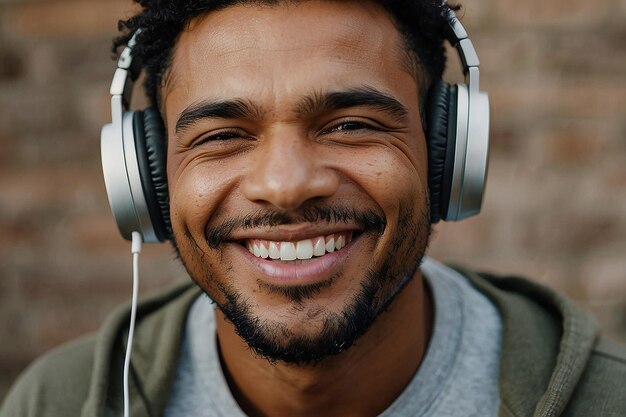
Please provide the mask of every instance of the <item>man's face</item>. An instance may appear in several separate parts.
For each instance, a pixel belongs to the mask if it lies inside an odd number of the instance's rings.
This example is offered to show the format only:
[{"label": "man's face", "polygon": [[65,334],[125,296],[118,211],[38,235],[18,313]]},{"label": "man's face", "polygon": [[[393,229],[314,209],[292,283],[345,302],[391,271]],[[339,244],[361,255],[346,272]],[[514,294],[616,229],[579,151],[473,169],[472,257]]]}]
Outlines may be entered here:
[{"label": "man's face", "polygon": [[163,91],[163,110],[169,140],[167,165],[173,231],[179,254],[189,273],[234,324],[239,334],[259,353],[285,362],[309,362],[344,350],[363,332],[417,270],[429,236],[425,141],[419,116],[418,87],[398,31],[383,10],[371,3],[306,1],[295,5],[264,6],[237,5],[196,19],[178,40]]}]

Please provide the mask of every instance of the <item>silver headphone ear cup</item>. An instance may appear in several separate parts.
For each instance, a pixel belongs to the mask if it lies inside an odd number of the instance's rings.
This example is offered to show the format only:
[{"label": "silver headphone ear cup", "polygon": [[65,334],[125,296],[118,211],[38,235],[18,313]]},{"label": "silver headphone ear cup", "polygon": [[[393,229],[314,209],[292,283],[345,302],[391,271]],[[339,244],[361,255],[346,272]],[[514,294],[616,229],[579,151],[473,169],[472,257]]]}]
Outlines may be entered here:
[{"label": "silver headphone ear cup", "polygon": [[488,160],[489,114],[489,105],[487,93],[472,90],[465,84],[458,84],[457,109],[456,141],[449,207],[444,220],[461,220],[479,213],[482,205],[486,179]]},{"label": "silver headphone ear cup", "polygon": [[463,184],[463,191],[461,197],[459,215],[459,219],[463,219],[478,214],[481,209],[485,191],[488,166],[489,134],[490,112],[489,105],[489,101],[487,93],[476,91],[470,93],[470,97],[467,145]]},{"label": "silver headphone ear cup", "polygon": [[132,231],[139,230],[139,224],[134,206],[132,194],[128,178],[126,164],[125,149],[121,126],[112,123],[104,125],[101,131],[101,158],[105,185],[110,206],[120,232],[125,239],[131,240]]},{"label": "silver headphone ear cup", "polygon": [[161,241],[156,235],[150,214],[141,175],[142,175],[139,164],[139,156],[135,134],[138,130],[143,131],[143,126],[138,128],[135,125],[141,116],[137,117],[137,112],[125,112],[122,119],[123,131],[123,137],[125,152],[125,160],[127,173],[131,191],[132,199],[139,225],[139,229],[133,230],[141,232],[144,243],[157,243]]},{"label": "silver headphone ear cup", "polygon": [[431,202],[431,222],[436,223],[440,218],[449,221],[461,220],[479,213],[482,203],[487,167],[489,114],[489,105],[486,93],[471,90],[467,84],[461,84],[450,86],[441,81],[433,85],[428,104],[428,127],[429,183]]},{"label": "silver headphone ear cup", "polygon": [[110,205],[119,230],[125,239],[131,240],[133,231],[140,232],[145,243],[159,242],[153,227],[143,189],[137,156],[133,122],[134,118],[134,112],[123,112],[121,119],[121,126],[114,124],[105,125],[101,132],[101,154],[105,184]]}]

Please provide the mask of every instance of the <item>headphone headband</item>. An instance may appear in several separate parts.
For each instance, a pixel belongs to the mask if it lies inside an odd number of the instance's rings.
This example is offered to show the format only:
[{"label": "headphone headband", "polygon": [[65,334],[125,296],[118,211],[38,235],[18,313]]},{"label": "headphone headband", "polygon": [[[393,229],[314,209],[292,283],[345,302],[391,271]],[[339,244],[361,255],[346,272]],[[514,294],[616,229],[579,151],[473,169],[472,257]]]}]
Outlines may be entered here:
[{"label": "headphone headband", "polygon": [[480,64],[477,54],[470,39],[469,38],[467,32],[453,10],[449,9],[447,17],[448,23],[447,39],[457,50],[461,59],[464,73],[468,73],[470,68],[474,67],[478,68]]}]

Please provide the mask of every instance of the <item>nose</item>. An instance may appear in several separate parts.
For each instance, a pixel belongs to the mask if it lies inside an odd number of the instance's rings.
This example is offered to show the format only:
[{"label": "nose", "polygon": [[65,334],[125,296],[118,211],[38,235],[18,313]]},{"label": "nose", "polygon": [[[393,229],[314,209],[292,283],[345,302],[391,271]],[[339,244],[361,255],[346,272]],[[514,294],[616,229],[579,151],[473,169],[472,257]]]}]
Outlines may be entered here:
[{"label": "nose", "polygon": [[241,184],[242,191],[245,197],[252,202],[270,204],[277,208],[284,210],[292,210],[297,208],[310,199],[329,197],[337,191],[339,184],[339,180],[337,172],[328,166],[321,152],[316,152],[316,145],[309,139],[293,132],[289,134],[285,133],[265,138],[256,150],[252,164]]}]

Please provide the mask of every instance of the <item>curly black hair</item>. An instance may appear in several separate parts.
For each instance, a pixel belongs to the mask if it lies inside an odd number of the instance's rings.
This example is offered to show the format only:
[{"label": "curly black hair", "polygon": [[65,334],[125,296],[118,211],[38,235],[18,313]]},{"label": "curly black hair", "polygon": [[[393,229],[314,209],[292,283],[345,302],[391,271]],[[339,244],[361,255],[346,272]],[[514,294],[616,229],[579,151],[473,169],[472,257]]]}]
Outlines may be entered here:
[{"label": "curly black hair", "polygon": [[[118,28],[124,34],[114,39],[112,50],[116,56],[121,46],[125,46],[136,31],[141,30],[136,39],[136,44],[132,51],[133,57],[141,63],[140,67],[145,68],[145,92],[152,105],[160,107],[160,87],[164,76],[171,63],[172,50],[181,32],[194,18],[207,13],[240,4],[278,5],[282,2],[299,0],[134,0],[143,8],[140,12],[127,20],[119,21]],[[417,72],[416,76],[421,85],[421,106],[432,82],[441,78],[445,67],[446,58],[443,44],[448,27],[446,14],[450,8],[457,10],[459,6],[451,6],[440,0],[371,0],[386,10],[393,19],[404,39],[406,48]]]}]

